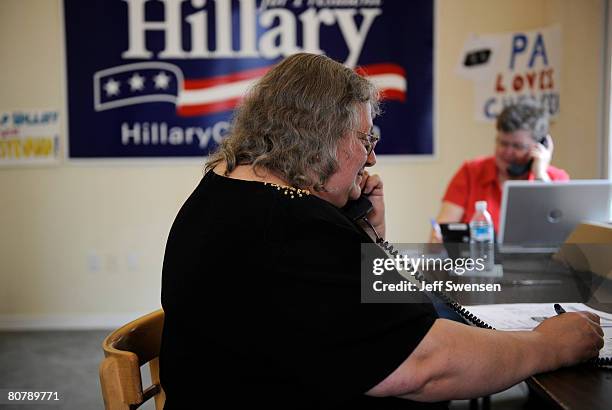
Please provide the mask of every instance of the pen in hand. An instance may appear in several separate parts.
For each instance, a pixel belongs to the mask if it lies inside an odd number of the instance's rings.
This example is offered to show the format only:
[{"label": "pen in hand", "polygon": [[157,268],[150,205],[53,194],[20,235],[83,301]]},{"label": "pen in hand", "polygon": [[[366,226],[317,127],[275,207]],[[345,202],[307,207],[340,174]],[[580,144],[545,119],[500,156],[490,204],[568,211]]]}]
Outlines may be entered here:
[{"label": "pen in hand", "polygon": [[554,306],[555,311],[557,314],[558,315],[565,313],[566,313],[565,309],[559,304],[555,303]]},{"label": "pen in hand", "polygon": [[430,218],[430,221],[432,228],[434,231],[439,240],[442,240],[442,237],[440,225],[438,223],[435,218]]},{"label": "pen in hand", "polygon": [[[598,324],[603,328],[604,327],[608,328],[612,327],[612,320],[610,320],[603,318],[605,319],[599,319],[602,321]],[[566,310],[559,304],[554,304],[554,308],[557,315],[561,314],[566,313]]]}]

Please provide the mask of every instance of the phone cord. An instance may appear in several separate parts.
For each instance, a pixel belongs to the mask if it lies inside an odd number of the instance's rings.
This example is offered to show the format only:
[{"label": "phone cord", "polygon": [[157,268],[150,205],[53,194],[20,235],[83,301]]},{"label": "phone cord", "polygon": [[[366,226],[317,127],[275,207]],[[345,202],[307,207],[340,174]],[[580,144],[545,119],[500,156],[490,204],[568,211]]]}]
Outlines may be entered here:
[{"label": "phone cord", "polygon": [[362,217],[363,221],[372,229],[376,238],[376,243],[387,252],[394,257],[398,255],[398,251],[394,249],[395,248],[391,245],[380,236],[377,231],[374,227],[370,222],[367,217]]}]

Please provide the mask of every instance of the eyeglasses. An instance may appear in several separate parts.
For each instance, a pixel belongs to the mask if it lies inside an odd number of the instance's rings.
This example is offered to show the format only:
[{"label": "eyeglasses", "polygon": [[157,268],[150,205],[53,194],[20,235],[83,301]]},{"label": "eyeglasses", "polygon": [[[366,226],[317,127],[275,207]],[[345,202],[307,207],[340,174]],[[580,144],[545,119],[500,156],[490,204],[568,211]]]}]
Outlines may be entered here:
[{"label": "eyeglasses", "polygon": [[512,143],[508,141],[502,140],[501,138],[497,138],[496,140],[496,144],[502,148],[511,148],[515,150],[516,151],[523,152],[528,150],[532,147],[531,146],[530,144],[516,143]]},{"label": "eyeglasses", "polygon": [[368,157],[373,151],[377,143],[380,139],[379,135],[373,131],[367,133],[359,130],[352,130],[354,131],[365,136],[366,138],[361,137],[359,138],[363,143],[366,149]]}]

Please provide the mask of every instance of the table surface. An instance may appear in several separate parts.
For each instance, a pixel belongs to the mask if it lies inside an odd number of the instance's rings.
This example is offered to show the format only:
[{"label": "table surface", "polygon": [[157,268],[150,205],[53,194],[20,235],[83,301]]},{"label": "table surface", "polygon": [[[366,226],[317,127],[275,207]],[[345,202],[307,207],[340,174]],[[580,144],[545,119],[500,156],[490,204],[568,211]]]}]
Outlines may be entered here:
[{"label": "table surface", "polygon": [[[505,303],[581,302],[600,310],[612,312],[612,287],[611,282],[589,272],[574,272],[563,264],[551,259],[551,255],[502,255],[496,254],[496,263],[503,267],[503,277],[473,277],[450,275],[445,272],[428,272],[428,280],[446,280],[451,279],[456,283],[502,283],[502,292],[446,292],[452,298],[465,305]],[[528,385],[537,393],[563,409],[612,409],[612,367],[597,367],[589,365],[579,365],[533,376],[527,380]],[[525,286],[525,280],[533,280],[535,284]],[[536,281],[543,281],[541,285]]]},{"label": "table surface", "polygon": [[530,377],[527,382],[533,391],[553,402],[563,409],[576,409],[609,410],[612,406],[612,369],[606,368],[597,368],[587,365],[580,365]]}]

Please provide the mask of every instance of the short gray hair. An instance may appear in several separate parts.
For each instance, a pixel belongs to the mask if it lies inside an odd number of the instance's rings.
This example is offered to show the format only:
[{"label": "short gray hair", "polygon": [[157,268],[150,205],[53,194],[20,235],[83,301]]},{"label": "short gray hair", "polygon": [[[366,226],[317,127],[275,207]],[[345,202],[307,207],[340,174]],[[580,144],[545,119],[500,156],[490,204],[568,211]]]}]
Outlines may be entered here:
[{"label": "short gray hair", "polygon": [[252,87],[235,113],[229,135],[219,146],[216,152],[211,155],[206,165],[207,172],[223,161],[227,164],[226,176],[238,165],[252,165],[256,172],[262,169],[270,171],[294,187],[322,190],[325,182],[338,168],[336,152],[338,143],[350,129],[355,129],[359,123],[359,103],[370,103],[373,117],[379,113],[379,94],[372,83],[352,70],[325,56],[305,53],[300,53],[288,57],[273,68]]},{"label": "short gray hair", "polygon": [[547,112],[535,102],[527,101],[510,105],[505,107],[502,112],[497,116],[496,127],[498,131],[509,133],[521,130],[530,131],[533,139],[537,142],[548,134],[549,124]]}]

